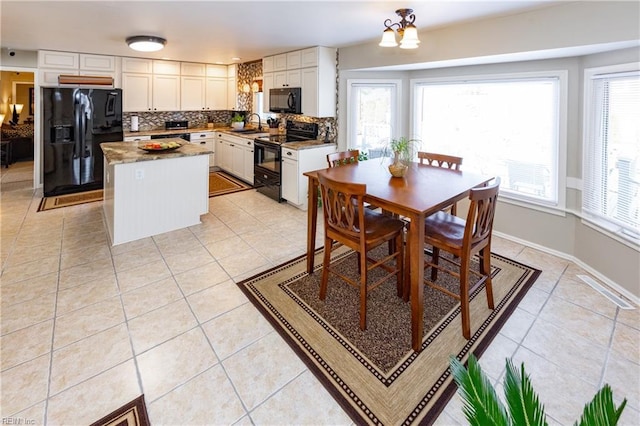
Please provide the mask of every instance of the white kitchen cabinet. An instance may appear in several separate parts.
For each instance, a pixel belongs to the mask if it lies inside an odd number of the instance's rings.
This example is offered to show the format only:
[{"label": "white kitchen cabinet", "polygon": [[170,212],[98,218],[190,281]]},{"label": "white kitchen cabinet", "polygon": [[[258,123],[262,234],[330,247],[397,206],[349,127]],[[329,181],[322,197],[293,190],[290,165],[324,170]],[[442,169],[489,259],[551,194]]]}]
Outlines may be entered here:
[{"label": "white kitchen cabinet", "polygon": [[193,111],[205,109],[205,86],[206,82],[205,77],[191,76],[182,76],[180,83],[180,108],[184,111]]},{"label": "white kitchen cabinet", "polygon": [[155,111],[175,111],[180,110],[181,91],[180,66],[179,62],[133,58],[123,58],[122,65],[123,111],[128,112]]},{"label": "white kitchen cabinet", "polygon": [[227,109],[234,110],[238,109],[238,98],[237,81],[237,77],[236,75],[237,69],[236,65],[228,65],[227,86]]},{"label": "white kitchen cabinet", "polygon": [[282,197],[289,203],[302,210],[307,210],[308,204],[308,178],[302,174],[306,172],[326,168],[326,155],[337,150],[335,144],[325,144],[306,149],[296,150],[288,148],[282,148]]},{"label": "white kitchen cabinet", "polygon": [[123,111],[128,112],[133,112],[152,111],[152,88],[153,82],[151,74],[123,73],[122,76],[123,102]]},{"label": "white kitchen cabinet", "polygon": [[79,75],[79,70],[59,69],[39,69],[38,72],[39,78],[39,82],[41,86],[58,86],[58,77],[61,75]]},{"label": "white kitchen cabinet", "polygon": [[268,56],[270,57],[264,57],[262,62],[263,64],[263,73],[270,73],[274,71],[274,60],[273,56]]},{"label": "white kitchen cabinet", "polygon": [[209,166],[211,167],[215,166],[215,136],[215,132],[200,132],[196,133],[190,133],[190,143],[197,144],[205,147],[214,153],[209,155]]},{"label": "white kitchen cabinet", "polygon": [[320,49],[319,47],[314,47],[310,48],[301,50],[301,68],[314,67],[318,66],[318,60]]},{"label": "white kitchen cabinet", "polygon": [[179,62],[163,60],[153,60],[153,74],[171,75],[178,76],[181,74],[181,63]]},{"label": "white kitchen cabinet", "polygon": [[336,72],[335,49],[321,47],[317,47],[318,56],[318,67],[301,68],[302,108],[302,114],[314,117],[335,117],[336,111]]},{"label": "white kitchen cabinet", "polygon": [[274,88],[274,75],[273,71],[268,73],[263,73],[263,112],[268,114],[269,110],[269,95],[270,89]]},{"label": "white kitchen cabinet", "polygon": [[122,57],[122,73],[136,73],[151,74],[153,71],[153,62],[149,59],[138,58]]},{"label": "white kitchen cabinet", "polygon": [[301,72],[300,68],[295,70],[291,70],[273,73],[274,79],[274,88],[285,87],[301,87]]},{"label": "white kitchen cabinet", "polygon": [[50,51],[40,50],[38,53],[38,68],[64,69],[79,70],[79,54],[70,52]]},{"label": "white kitchen cabinet", "polygon": [[59,86],[58,77],[61,75],[72,75],[103,76],[112,77],[114,82],[114,87],[120,87],[119,72],[116,71],[118,62],[115,56],[85,54],[81,54],[70,52],[44,51],[38,51],[38,65],[39,81],[41,86]]},{"label": "white kitchen cabinet", "polygon": [[[111,75],[110,73],[115,73],[116,69],[116,57],[114,56],[99,55],[87,54],[79,54],[79,67],[81,71],[99,72],[103,72],[108,73],[107,75]],[[87,75],[83,72],[81,72],[81,75]]]},{"label": "white kitchen cabinet", "polygon": [[228,98],[227,94],[228,90],[227,84],[228,84],[226,77],[207,77],[205,84],[205,110],[225,110],[228,106]]},{"label": "white kitchen cabinet", "polygon": [[287,70],[287,54],[285,53],[286,54],[281,54],[273,56],[273,71],[282,71]]},{"label": "white kitchen cabinet", "polygon": [[286,53],[287,57],[286,69],[289,70],[301,68],[301,52],[299,49],[298,51],[294,51]]},{"label": "white kitchen cabinet", "polygon": [[223,139],[218,138],[216,142],[215,153],[215,165],[225,171],[230,171],[232,168],[232,150],[231,143]]},{"label": "white kitchen cabinet", "polygon": [[195,63],[181,62],[180,65],[180,74],[183,76],[189,76],[202,77],[206,76],[206,64],[200,63]]},{"label": "white kitchen cabinet", "polygon": [[[281,197],[290,203],[296,205],[300,204],[300,200],[298,178],[298,166],[297,155],[294,159],[292,156],[291,151],[286,151],[290,156],[282,158],[281,167],[281,177],[282,181],[281,190]],[[283,150],[283,154],[285,154],[285,150]]]},{"label": "white kitchen cabinet", "polygon": [[206,76],[209,77],[218,77],[227,78],[229,73],[228,66],[224,65],[220,65],[208,64],[206,66]]},{"label": "white kitchen cabinet", "polygon": [[[268,112],[268,97],[269,89],[283,87],[301,87],[302,109],[302,114],[313,117],[335,117],[336,111],[336,79],[337,75],[336,66],[336,49],[318,46],[310,48],[263,58],[263,90],[266,95],[265,108]],[[283,57],[285,57],[286,67],[282,69]],[[265,64],[273,63],[273,67],[265,68]]]},{"label": "white kitchen cabinet", "polygon": [[254,162],[253,153],[253,139],[222,133],[217,134],[215,161],[216,166],[233,175],[253,185]]},{"label": "white kitchen cabinet", "polygon": [[175,111],[180,110],[180,77],[175,75],[158,75],[154,74],[153,77],[152,93],[153,111]]}]

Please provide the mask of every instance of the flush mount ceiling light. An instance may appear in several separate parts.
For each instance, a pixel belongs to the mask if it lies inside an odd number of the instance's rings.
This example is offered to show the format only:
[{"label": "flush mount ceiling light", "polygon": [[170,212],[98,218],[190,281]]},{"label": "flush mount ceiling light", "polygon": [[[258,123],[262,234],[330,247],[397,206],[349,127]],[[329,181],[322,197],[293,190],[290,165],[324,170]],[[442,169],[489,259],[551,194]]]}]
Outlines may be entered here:
[{"label": "flush mount ceiling light", "polygon": [[130,48],[138,51],[149,52],[157,51],[162,49],[165,45],[167,41],[162,38],[154,36],[133,36],[126,39],[126,41]]},{"label": "flush mount ceiling light", "polygon": [[418,38],[417,28],[413,24],[415,20],[415,16],[412,9],[397,9],[396,14],[402,18],[399,23],[392,23],[391,19],[385,20],[384,24],[386,28],[383,33],[383,35],[379,46],[384,47],[393,47],[398,46],[393,27],[397,27],[397,32],[400,37],[400,48],[407,49],[413,49],[417,48],[420,41]]}]

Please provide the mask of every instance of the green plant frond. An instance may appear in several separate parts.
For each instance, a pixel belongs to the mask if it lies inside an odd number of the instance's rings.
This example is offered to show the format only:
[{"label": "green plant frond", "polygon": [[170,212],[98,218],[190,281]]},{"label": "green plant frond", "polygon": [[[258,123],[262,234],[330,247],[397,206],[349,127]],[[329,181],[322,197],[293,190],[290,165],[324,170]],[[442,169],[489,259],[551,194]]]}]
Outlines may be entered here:
[{"label": "green plant frond", "polygon": [[506,361],[506,370],[504,382],[504,391],[512,423],[516,425],[530,426],[547,425],[544,407],[539,401],[538,396],[534,390],[531,382],[524,368],[524,364],[521,364],[520,375],[509,358]]},{"label": "green plant frond", "polygon": [[452,374],[464,403],[464,414],[471,425],[483,426],[487,425],[504,426],[509,425],[509,420],[505,408],[497,397],[495,390],[486,376],[482,371],[475,356],[470,355],[468,362],[468,371],[464,366],[455,356],[450,356],[450,366]]},{"label": "green plant frond", "polygon": [[605,384],[595,395],[591,401],[585,405],[580,421],[575,423],[574,426],[605,426],[616,425],[627,402],[626,397],[622,402],[618,408],[616,408],[613,398],[612,390],[608,384]]}]

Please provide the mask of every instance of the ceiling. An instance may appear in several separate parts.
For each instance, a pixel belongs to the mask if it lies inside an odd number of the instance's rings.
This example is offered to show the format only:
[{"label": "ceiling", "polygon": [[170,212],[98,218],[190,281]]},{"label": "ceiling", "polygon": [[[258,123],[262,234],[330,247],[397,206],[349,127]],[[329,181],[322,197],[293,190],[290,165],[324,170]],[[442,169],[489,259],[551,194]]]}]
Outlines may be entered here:
[{"label": "ceiling", "polygon": [[[376,41],[381,37],[385,19],[400,20],[394,11],[400,8],[414,8],[415,23],[419,31],[487,17],[513,14],[554,4],[550,0],[482,1],[435,0],[409,1],[238,1],[16,1],[4,0],[0,3],[2,48],[21,50],[55,50],[94,53],[122,56],[139,56],[160,59],[227,64],[260,59],[265,56],[317,45],[339,47]],[[161,52],[148,53],[134,52],[125,45],[125,38],[135,35],[156,35],[168,40],[166,47]]]}]

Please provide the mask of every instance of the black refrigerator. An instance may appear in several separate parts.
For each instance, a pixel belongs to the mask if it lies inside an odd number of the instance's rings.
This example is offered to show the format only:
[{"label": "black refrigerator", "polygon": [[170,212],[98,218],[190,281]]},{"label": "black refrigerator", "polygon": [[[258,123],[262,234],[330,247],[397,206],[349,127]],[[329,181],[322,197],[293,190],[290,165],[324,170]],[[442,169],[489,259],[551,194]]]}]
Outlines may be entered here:
[{"label": "black refrigerator", "polygon": [[100,144],[104,142],[123,141],[122,114],[122,89],[66,88],[42,88],[43,107],[42,120],[44,195],[49,196],[80,192],[103,188],[103,156]]}]

